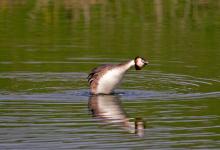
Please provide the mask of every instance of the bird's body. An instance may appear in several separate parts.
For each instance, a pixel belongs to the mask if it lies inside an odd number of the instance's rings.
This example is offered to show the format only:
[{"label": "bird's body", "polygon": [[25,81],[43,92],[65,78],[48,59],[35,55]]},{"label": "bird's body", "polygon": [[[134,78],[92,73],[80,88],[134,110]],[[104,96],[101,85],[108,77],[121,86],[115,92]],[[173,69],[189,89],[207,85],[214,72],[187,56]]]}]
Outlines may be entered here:
[{"label": "bird's body", "polygon": [[135,66],[137,70],[140,70],[146,63],[143,58],[137,57],[144,61],[140,64],[139,65],[141,66],[138,66],[138,63],[135,58],[135,60],[131,60],[124,63],[118,64],[114,64],[102,65],[93,69],[90,74],[89,73],[88,79],[90,86],[90,90],[92,94],[111,94],[116,87],[121,83],[123,77],[127,70],[133,66]]}]

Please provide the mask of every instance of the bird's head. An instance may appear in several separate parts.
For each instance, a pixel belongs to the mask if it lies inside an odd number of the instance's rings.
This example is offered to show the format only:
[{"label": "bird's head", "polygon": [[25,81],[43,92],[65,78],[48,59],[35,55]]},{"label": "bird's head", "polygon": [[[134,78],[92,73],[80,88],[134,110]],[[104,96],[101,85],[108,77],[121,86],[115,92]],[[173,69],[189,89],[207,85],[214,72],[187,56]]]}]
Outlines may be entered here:
[{"label": "bird's head", "polygon": [[144,66],[148,64],[148,63],[149,62],[144,59],[138,56],[134,59],[135,63],[135,69],[137,70],[141,70]]}]

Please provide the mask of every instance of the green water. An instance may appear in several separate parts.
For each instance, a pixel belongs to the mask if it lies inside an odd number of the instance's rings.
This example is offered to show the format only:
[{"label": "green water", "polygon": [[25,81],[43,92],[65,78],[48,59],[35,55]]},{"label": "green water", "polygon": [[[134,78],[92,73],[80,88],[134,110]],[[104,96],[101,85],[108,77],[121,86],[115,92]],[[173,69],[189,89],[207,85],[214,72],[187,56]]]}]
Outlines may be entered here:
[{"label": "green water", "polygon": [[[183,1],[171,0],[142,0],[138,1],[112,0],[86,0],[82,1],[72,0],[57,1],[43,0],[0,0],[0,7],[0,149],[110,149],[114,148],[135,149],[161,149],[190,148],[207,149],[220,147],[220,65],[219,61],[220,55],[220,2],[208,0],[187,0]],[[90,70],[94,67],[101,64],[122,62],[133,58],[138,55],[147,59],[151,63],[141,71],[130,70],[126,76],[120,88],[116,91],[117,95],[109,98],[94,98],[92,102],[100,104],[101,108],[95,105],[91,108],[98,112],[107,106],[116,112],[116,116],[122,120],[126,118],[132,122],[137,118],[141,118],[145,125],[143,133],[139,136],[122,125],[106,120],[109,116],[91,113],[88,107],[91,101],[86,78]]]}]

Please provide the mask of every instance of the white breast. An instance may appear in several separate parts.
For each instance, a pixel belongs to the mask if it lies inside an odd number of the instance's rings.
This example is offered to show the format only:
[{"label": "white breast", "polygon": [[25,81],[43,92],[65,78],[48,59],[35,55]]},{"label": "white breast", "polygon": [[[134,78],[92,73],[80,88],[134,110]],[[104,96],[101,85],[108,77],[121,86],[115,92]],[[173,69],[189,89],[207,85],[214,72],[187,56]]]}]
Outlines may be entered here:
[{"label": "white breast", "polygon": [[120,69],[116,68],[118,69],[113,69],[108,71],[102,76],[98,82],[97,93],[110,94],[120,83],[125,72],[124,70]]}]

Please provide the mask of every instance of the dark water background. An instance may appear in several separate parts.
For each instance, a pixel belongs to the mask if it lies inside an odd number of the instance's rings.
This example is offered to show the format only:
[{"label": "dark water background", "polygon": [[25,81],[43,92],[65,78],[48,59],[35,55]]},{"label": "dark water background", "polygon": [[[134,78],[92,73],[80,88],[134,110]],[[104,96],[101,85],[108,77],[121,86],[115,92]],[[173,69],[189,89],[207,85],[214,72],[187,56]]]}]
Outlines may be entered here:
[{"label": "dark water background", "polygon": [[[220,148],[220,35],[220,0],[185,0],[181,1],[173,0],[142,0],[138,1],[112,0],[64,0],[60,1],[42,0],[0,0],[0,149],[80,149],[163,149],[192,148],[203,149]],[[125,61],[138,55],[147,58],[151,64],[144,69],[138,72],[133,69],[128,72],[122,85],[114,97],[90,97],[86,78],[91,68],[104,63],[115,63]],[[141,135],[135,134],[134,128],[129,129],[122,123],[115,122],[114,117],[121,122],[128,122],[132,124],[138,118],[146,125]],[[101,113],[105,107],[108,114]],[[91,108],[95,113],[91,114]]]}]

